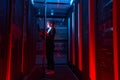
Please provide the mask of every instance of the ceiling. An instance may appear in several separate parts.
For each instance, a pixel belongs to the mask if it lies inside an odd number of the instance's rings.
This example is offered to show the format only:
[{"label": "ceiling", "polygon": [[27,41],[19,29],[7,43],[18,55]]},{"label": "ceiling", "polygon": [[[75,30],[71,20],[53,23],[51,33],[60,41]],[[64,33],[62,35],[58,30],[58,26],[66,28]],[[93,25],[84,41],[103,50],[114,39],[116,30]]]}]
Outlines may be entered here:
[{"label": "ceiling", "polygon": [[[47,7],[46,8],[47,12],[47,16],[51,17],[62,18],[66,16],[70,7],[70,4],[71,0],[46,0],[46,5]],[[44,16],[45,12],[44,14],[45,9],[44,4],[45,6],[44,2],[45,0],[34,0],[34,7],[38,10],[38,14],[41,16]]]},{"label": "ceiling", "polygon": [[[69,3],[71,1],[69,0],[46,0],[47,3],[48,2],[52,2],[59,3],[57,2],[64,3]],[[36,1],[39,2],[44,2],[45,0],[34,0],[36,3]]]}]

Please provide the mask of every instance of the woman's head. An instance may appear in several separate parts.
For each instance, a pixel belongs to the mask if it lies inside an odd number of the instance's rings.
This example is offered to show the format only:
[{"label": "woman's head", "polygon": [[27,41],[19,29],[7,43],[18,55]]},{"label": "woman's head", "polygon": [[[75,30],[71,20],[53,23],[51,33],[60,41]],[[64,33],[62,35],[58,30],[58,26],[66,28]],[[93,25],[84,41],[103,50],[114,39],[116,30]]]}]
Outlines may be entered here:
[{"label": "woman's head", "polygon": [[50,27],[55,27],[55,23],[51,21],[48,21],[47,24],[48,29]]}]

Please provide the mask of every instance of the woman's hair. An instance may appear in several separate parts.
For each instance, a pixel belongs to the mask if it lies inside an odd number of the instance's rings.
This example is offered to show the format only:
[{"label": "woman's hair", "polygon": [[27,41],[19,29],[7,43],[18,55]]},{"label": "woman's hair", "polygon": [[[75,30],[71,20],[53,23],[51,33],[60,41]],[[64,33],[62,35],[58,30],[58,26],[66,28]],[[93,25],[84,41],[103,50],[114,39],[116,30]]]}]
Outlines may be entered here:
[{"label": "woman's hair", "polygon": [[50,27],[55,27],[55,23],[53,21],[49,21],[46,23],[50,25]]}]

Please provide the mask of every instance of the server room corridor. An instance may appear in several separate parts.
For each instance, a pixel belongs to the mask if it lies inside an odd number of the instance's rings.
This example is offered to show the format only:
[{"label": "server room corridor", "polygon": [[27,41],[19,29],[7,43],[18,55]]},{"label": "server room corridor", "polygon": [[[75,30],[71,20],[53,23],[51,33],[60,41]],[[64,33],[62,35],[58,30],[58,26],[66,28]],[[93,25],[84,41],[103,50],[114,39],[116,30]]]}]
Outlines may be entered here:
[{"label": "server room corridor", "polygon": [[[120,13],[119,7],[120,1],[118,0],[1,0],[0,3],[0,80],[120,80],[120,61],[119,57],[120,51],[120,26],[119,22],[120,17],[119,13]],[[49,30],[47,30],[48,25],[48,21],[52,23],[48,26],[53,25],[56,31],[54,42],[54,63],[55,67],[54,74],[46,74],[48,63],[46,54],[49,49],[49,54],[51,46],[48,50],[48,43],[47,41],[51,36],[47,38],[48,34],[54,29],[49,27]]]}]

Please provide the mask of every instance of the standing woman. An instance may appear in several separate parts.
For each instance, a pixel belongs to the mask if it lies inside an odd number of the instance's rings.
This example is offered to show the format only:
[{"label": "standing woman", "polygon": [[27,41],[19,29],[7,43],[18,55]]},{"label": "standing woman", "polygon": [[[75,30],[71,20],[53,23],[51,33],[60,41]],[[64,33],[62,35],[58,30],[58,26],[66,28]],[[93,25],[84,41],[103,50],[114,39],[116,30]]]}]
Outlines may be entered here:
[{"label": "standing woman", "polygon": [[54,40],[56,32],[55,25],[55,23],[50,21],[47,22],[47,27],[48,29],[46,35],[46,51],[47,65],[47,69],[46,74],[54,74],[55,73],[54,68],[54,46],[55,48],[54,44]]},{"label": "standing woman", "polygon": [[[54,44],[54,40],[56,32],[55,25],[55,23],[51,21],[49,21],[47,22],[47,26],[46,39],[46,54],[47,64],[47,68],[46,73],[47,75],[51,75],[55,74],[54,67],[54,46],[55,48]],[[43,35],[40,31],[40,34],[43,38]]]}]

